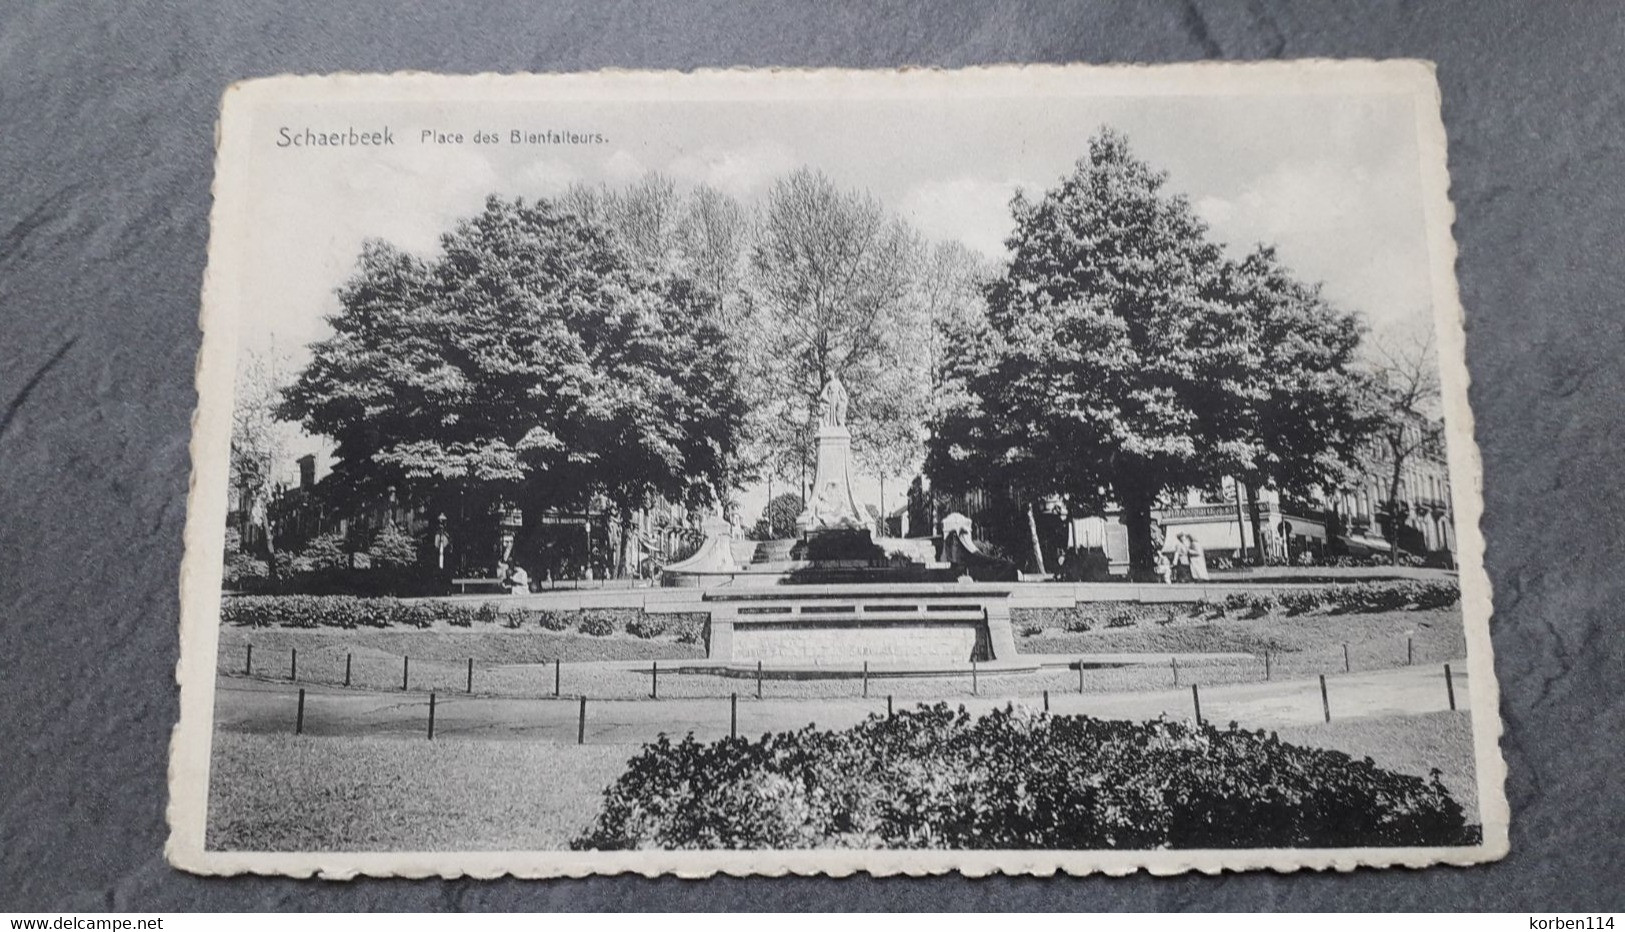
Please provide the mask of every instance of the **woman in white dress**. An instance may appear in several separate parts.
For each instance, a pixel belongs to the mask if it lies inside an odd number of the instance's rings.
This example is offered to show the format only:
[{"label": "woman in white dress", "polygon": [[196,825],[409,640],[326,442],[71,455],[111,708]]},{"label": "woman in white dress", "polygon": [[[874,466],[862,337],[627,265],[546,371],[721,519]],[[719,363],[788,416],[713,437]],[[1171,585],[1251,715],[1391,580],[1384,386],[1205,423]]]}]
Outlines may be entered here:
[{"label": "woman in white dress", "polygon": [[1185,538],[1191,576],[1194,581],[1206,581],[1210,579],[1205,558],[1205,553],[1201,545],[1191,535],[1186,535]]}]

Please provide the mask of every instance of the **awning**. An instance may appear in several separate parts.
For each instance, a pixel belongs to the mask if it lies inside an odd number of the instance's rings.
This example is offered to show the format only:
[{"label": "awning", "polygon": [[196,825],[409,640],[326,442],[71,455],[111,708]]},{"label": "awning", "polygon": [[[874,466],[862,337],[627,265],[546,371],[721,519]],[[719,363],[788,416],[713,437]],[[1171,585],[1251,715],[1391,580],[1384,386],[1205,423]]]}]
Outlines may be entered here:
[{"label": "awning", "polygon": [[1389,553],[1393,549],[1389,543],[1380,539],[1359,535],[1347,535],[1341,538],[1345,546],[1355,556],[1373,553]]}]

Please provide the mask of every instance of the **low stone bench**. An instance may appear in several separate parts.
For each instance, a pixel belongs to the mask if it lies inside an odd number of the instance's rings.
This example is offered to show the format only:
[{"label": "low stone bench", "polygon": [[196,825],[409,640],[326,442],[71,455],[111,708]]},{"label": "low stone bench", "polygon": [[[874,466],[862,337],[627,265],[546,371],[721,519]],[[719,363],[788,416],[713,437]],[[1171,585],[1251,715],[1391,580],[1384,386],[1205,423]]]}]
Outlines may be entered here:
[{"label": "low stone bench", "polygon": [[960,662],[1014,659],[1016,652],[1010,618],[1010,588],[957,584],[896,584],[884,586],[842,585],[794,586],[706,591],[702,601],[709,612],[708,657],[712,661],[819,665],[873,662],[881,663]]}]

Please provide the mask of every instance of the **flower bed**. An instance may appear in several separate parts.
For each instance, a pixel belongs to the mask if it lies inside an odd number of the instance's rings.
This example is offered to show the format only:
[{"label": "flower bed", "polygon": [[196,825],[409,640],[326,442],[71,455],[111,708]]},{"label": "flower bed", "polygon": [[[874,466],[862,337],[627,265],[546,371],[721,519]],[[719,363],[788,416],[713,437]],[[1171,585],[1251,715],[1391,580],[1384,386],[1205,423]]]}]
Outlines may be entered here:
[{"label": "flower bed", "polygon": [[517,609],[506,611],[496,603],[409,601],[385,597],[279,595],[271,596],[228,596],[222,600],[221,615],[223,623],[250,627],[337,628],[429,628],[439,623],[460,628],[496,624],[519,631],[530,626],[557,633],[572,630],[598,637],[629,635],[644,639],[671,636],[684,643],[697,643],[702,639],[705,616],[693,613],[646,614],[637,609],[531,610]]}]

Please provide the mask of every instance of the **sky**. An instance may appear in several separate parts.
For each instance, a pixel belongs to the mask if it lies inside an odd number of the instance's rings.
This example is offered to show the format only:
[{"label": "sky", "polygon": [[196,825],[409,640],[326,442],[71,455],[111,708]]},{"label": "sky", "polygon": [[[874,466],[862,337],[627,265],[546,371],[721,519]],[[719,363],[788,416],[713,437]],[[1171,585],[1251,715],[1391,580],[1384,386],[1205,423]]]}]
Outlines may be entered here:
[{"label": "sky", "polygon": [[[496,102],[276,105],[258,110],[251,130],[249,260],[237,294],[239,347],[278,354],[297,367],[308,357],[304,347],[327,332],[323,318],[339,309],[333,291],[351,273],[365,238],[380,238],[427,257],[456,219],[476,213],[487,195],[554,196],[576,181],[623,186],[653,169],[686,186],[704,182],[751,203],[761,198],[776,179],[804,164],[822,171],[840,185],[866,191],[933,240],[956,240],[994,259],[1011,227],[1008,200],[1019,188],[1036,197],[1067,174],[1101,126],[1125,132],[1136,155],[1168,174],[1167,189],[1187,196],[1216,238],[1235,254],[1268,242],[1301,278],[1322,282],[1332,303],[1363,315],[1376,332],[1410,330],[1431,322],[1429,260],[1422,209],[1421,166],[1412,96],[1401,94],[1279,94],[1264,95],[1003,98],[945,97],[899,100]],[[384,149],[276,147],[279,129],[375,128],[388,125],[398,142]],[[572,146],[477,145],[475,131],[506,137],[514,129],[601,134],[604,143]],[[463,144],[422,142],[424,130],[463,134]],[[901,501],[888,492],[888,509]]]}]

